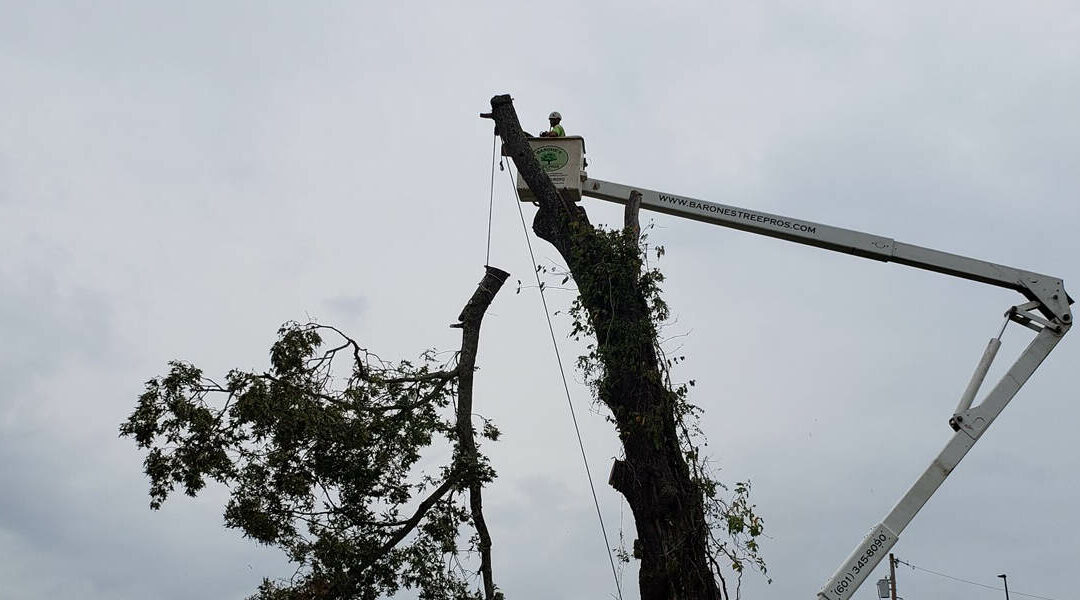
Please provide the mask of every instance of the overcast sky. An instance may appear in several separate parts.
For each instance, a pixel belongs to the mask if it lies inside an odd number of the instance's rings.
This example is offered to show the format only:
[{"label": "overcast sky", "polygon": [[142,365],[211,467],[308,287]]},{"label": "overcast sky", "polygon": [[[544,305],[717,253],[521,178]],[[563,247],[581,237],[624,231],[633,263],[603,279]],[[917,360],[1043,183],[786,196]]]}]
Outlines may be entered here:
[{"label": "overcast sky", "polygon": [[[281,556],[222,527],[220,488],[149,511],[140,453],[116,433],[146,381],[182,357],[217,375],[232,367],[262,369],[280,323],[313,318],[342,327],[384,357],[412,357],[427,347],[457,348],[459,331],[448,328],[482,274],[486,250],[492,126],[477,118],[494,94],[511,93],[527,129],[539,130],[549,110],[561,110],[567,132],[587,137],[590,176],[855,229],[1056,276],[1080,286],[1080,168],[1080,7],[1073,2],[801,2],[583,3],[203,2],[0,2],[0,557],[0,597],[20,599],[244,598],[264,578],[291,574]],[[809,598],[926,467],[952,434],[946,422],[1005,309],[1024,300],[1014,292],[663,216],[643,215],[656,223],[650,241],[665,246],[666,297],[674,315],[668,347],[688,357],[675,376],[698,381],[692,399],[706,409],[704,428],[726,481],[749,479],[769,537],[763,545],[773,583],[747,575],[744,598]],[[536,288],[514,289],[533,273],[507,175],[497,171],[490,263],[513,274],[483,326],[475,408],[496,421],[505,437],[489,450],[500,476],[485,497],[496,552],[495,579],[511,599],[608,599],[614,588]],[[903,535],[893,552],[913,565],[994,587],[1007,572],[1011,590],[1062,600],[1075,596],[1080,504],[1076,341],[1067,337]],[[617,448],[614,434],[572,372],[572,390],[609,533],[634,535],[628,509],[604,482]],[[897,574],[904,598],[1000,598],[1002,593],[904,567]],[[998,363],[1014,358],[1032,333],[1012,325]],[[585,200],[593,221],[617,223],[622,207]],[[555,318],[563,357],[576,356],[564,314]],[[538,262],[555,264],[555,250],[534,239]],[[624,571],[624,598],[636,598],[636,574]],[[572,294],[552,290],[552,310],[565,309]],[[880,567],[855,597],[873,598]]]}]

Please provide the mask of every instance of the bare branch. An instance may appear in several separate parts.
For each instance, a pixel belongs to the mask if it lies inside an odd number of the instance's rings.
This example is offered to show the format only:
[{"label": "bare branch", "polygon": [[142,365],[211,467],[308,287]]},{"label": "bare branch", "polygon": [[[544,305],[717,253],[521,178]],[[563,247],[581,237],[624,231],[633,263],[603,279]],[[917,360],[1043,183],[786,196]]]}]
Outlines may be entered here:
[{"label": "bare branch", "polygon": [[[419,505],[412,517],[407,520],[401,528],[389,537],[379,550],[375,560],[385,555],[406,537],[410,532],[414,530],[428,512],[442,497],[459,483],[459,476],[451,475],[430,495]],[[365,569],[374,561],[370,561],[360,566],[361,570]]]},{"label": "bare branch", "polygon": [[488,265],[485,276],[459,316],[461,323],[463,335],[459,366],[457,420],[459,460],[467,465],[472,475],[469,479],[470,507],[474,525],[477,531],[483,581],[486,600],[494,600],[496,591],[493,580],[491,554],[492,541],[482,511],[482,483],[476,472],[479,460],[472,423],[473,387],[473,375],[482,318],[491,302],[509,274]]}]

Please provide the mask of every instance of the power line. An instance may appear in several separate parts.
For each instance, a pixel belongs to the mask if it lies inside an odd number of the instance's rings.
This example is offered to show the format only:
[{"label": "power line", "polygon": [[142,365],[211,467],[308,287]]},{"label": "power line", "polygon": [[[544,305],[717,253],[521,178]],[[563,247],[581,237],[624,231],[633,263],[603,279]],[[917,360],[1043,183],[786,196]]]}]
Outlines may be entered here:
[{"label": "power line", "polygon": [[[923,571],[935,575],[952,580],[996,591],[1004,591],[1004,588],[997,587],[976,582],[956,577],[914,565],[898,558],[897,557],[896,562],[907,566],[915,570]],[[1020,592],[1014,590],[1010,590],[1011,595],[1023,596],[1043,600],[1057,600],[1053,598]]]},{"label": "power line", "polygon": [[[547,304],[543,286],[539,274],[539,270],[534,268],[534,273],[537,282],[548,327],[559,368],[569,409],[586,473],[604,541],[606,553],[608,557],[614,579],[619,600],[622,600],[621,587],[616,567],[612,556],[611,545],[607,534],[583,443],[582,437],[572,402],[571,395],[553,326],[551,315]],[[516,186],[509,168],[507,173],[513,188],[521,222],[532,265],[536,266],[536,261]]]}]

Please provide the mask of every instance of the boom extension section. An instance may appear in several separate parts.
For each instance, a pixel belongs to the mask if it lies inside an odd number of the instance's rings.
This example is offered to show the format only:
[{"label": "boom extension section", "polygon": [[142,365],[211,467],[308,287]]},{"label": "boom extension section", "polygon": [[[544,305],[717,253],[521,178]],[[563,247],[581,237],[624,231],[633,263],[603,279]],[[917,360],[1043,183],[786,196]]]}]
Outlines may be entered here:
[{"label": "boom extension section", "polygon": [[893,239],[767,213],[593,179],[586,179],[581,186],[583,195],[622,204],[627,203],[631,190],[642,193],[641,208],[845,253],[887,262],[893,262],[1019,291],[1029,300],[1038,302],[1037,310],[1047,319],[1066,325],[1071,324],[1070,299],[1064,291],[1062,280],[1010,267],[899,242]]},{"label": "boom extension section", "polygon": [[818,593],[818,600],[848,600],[893,546],[902,532],[1071,327],[1071,299],[1067,294],[1060,279],[997,264],[898,242],[893,239],[767,213],[593,179],[585,179],[582,184],[583,195],[626,205],[632,191],[641,192],[641,208],[881,261],[889,261],[1018,291],[1029,301],[1011,308],[1006,313],[1006,325],[1011,321],[1033,330],[1037,334],[1001,379],[977,406],[971,405],[999,348],[1001,334],[991,340],[949,423],[955,433],[929,467],[879,524],[875,526]]}]

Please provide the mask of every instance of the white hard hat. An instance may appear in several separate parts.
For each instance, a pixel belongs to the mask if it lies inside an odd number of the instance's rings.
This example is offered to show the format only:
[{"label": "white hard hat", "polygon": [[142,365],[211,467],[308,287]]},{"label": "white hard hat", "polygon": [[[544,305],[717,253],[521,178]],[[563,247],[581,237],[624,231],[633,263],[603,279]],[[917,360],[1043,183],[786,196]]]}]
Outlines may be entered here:
[{"label": "white hard hat", "polygon": [[550,113],[549,118],[550,119],[557,119],[561,120],[561,115],[558,111],[554,111]]}]

